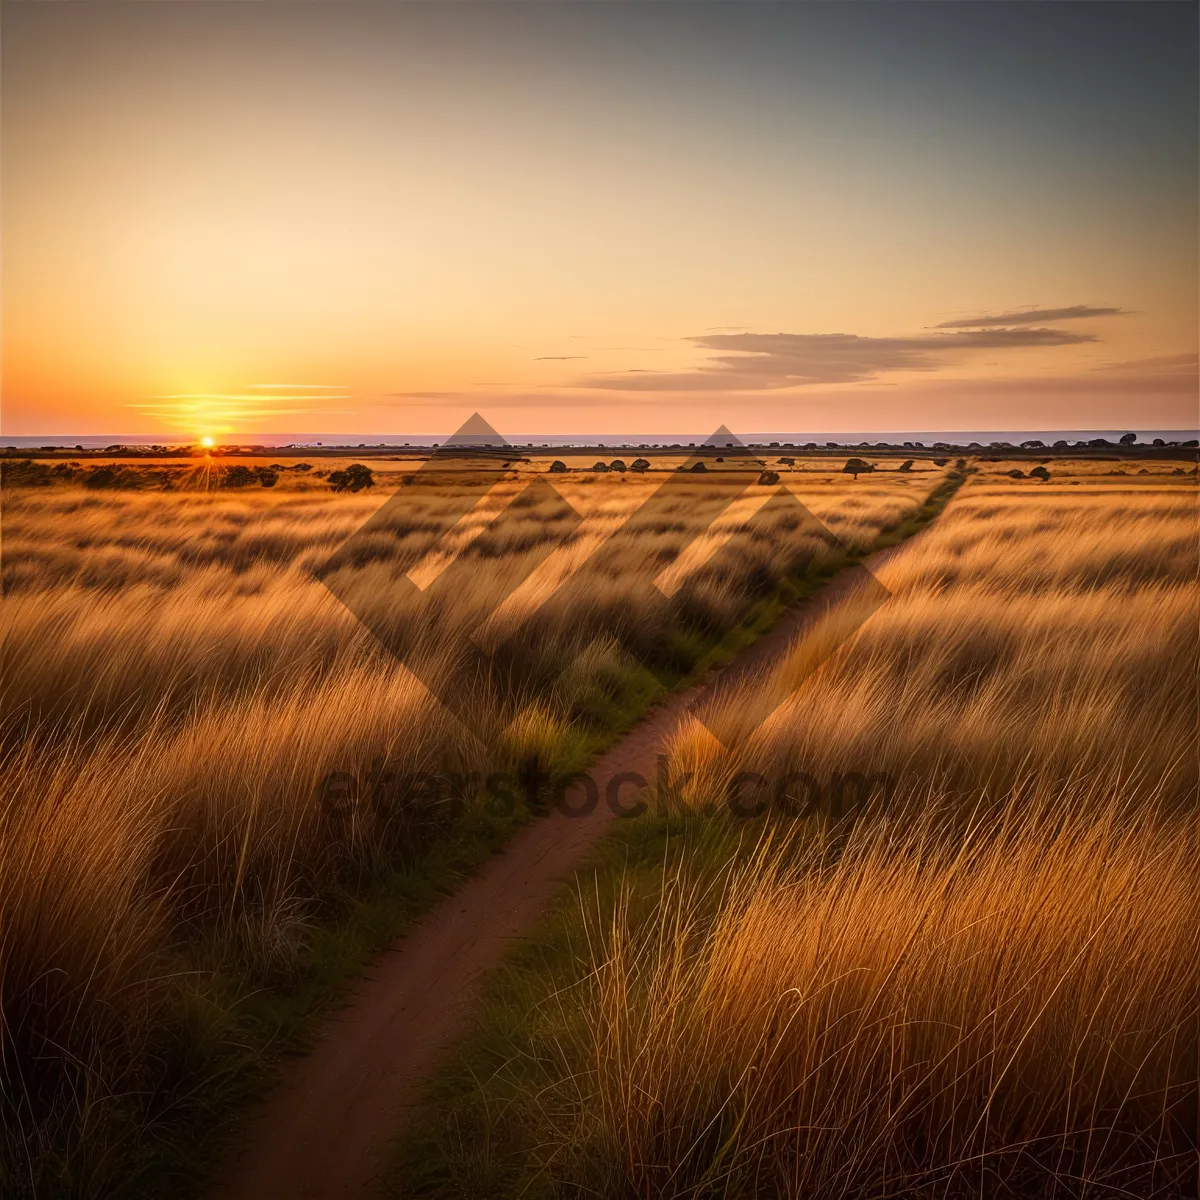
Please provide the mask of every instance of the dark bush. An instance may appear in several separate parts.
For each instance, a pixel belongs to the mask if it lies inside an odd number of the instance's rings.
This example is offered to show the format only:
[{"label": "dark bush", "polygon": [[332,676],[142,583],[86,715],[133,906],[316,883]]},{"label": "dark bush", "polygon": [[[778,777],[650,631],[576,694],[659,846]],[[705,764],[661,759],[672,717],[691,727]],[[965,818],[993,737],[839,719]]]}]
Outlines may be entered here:
[{"label": "dark bush", "polygon": [[361,490],[373,487],[374,483],[373,473],[371,469],[362,464],[355,463],[342,470],[334,471],[329,474],[328,479],[330,484],[336,492],[350,491],[355,493]]},{"label": "dark bush", "polygon": [[44,464],[27,459],[16,462],[4,462],[2,470],[2,479],[4,487],[32,487],[49,485],[53,480],[50,469]]},{"label": "dark bush", "polygon": [[113,468],[107,467],[93,469],[83,480],[83,487],[97,489],[114,488],[118,486],[118,478],[117,473]]},{"label": "dark bush", "polygon": [[239,464],[225,468],[219,486],[226,488],[231,488],[252,486],[258,483],[257,476],[251,468]]}]

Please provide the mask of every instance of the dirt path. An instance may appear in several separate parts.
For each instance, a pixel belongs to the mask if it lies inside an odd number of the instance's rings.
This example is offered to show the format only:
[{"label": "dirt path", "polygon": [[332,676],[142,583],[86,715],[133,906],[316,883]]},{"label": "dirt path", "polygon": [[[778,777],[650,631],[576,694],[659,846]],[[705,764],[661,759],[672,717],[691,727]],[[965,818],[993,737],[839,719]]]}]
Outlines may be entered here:
[{"label": "dirt path", "polygon": [[[322,1200],[375,1196],[389,1141],[403,1128],[406,1112],[421,1103],[424,1090],[448,1051],[469,1029],[471,1005],[482,974],[498,964],[513,942],[534,928],[615,815],[604,799],[605,783],[620,773],[635,772],[652,781],[664,736],[703,688],[698,686],[670,697],[597,760],[590,773],[599,786],[600,801],[588,816],[567,816],[556,810],[526,826],[457,892],[390,947],[351,993],[346,1005],[329,1018],[324,1035],[312,1053],[289,1064],[279,1085],[245,1127],[249,1146],[231,1162],[210,1191],[211,1200]],[[826,586],[785,613],[776,625],[723,669],[722,687],[780,657],[793,637],[866,579],[862,566],[841,571]],[[898,546],[867,560],[874,569]],[[632,801],[631,786],[620,794],[623,803]]]}]

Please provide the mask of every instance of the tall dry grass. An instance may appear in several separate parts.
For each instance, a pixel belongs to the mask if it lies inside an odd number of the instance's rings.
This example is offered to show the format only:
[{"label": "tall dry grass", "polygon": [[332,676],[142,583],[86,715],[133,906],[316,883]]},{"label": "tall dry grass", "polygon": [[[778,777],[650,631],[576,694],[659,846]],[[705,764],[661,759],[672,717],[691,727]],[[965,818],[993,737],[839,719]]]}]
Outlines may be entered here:
[{"label": "tall dry grass", "polygon": [[726,883],[713,918],[703,885],[678,877],[649,922],[620,910],[597,946],[597,966],[582,999],[590,1024],[587,1084],[569,1137],[577,1168],[606,1195],[771,1195],[796,1197],[1181,1195],[1196,1182],[1197,1047],[1200,1042],[1200,892],[1194,874],[1200,843],[1196,822],[1157,824],[1080,786],[1039,813],[991,808],[977,814],[988,826],[869,824],[838,847],[767,845]]},{"label": "tall dry grass", "polygon": [[[675,867],[649,909],[629,882],[611,913],[588,917],[592,944],[579,987],[538,1046],[549,1066],[534,1120],[537,1158],[548,1176],[607,1195],[816,1197],[1195,1195],[1200,1091],[1200,807],[1197,803],[1198,529],[1194,492],[1040,489],[973,479],[935,525],[879,569],[894,598],[865,621],[850,600],[764,674],[717,698],[702,723],[686,718],[671,742],[668,808],[724,816],[730,781],[746,770],[773,782],[803,771],[825,796],[800,822],[792,794],[776,795],[756,851],[714,883],[711,855]],[[845,818],[831,811],[832,780],[853,775],[891,780]]]},{"label": "tall dry grass", "polygon": [[893,594],[881,609],[852,597],[789,649],[779,662],[737,691],[720,694],[703,719],[720,743],[698,721],[683,725],[673,740],[672,757],[696,773],[694,791],[711,794],[735,770],[750,769],[778,779],[795,770],[828,780],[841,773],[888,774],[897,786],[902,780],[951,782],[958,791],[995,796],[1032,779],[1043,785],[1102,775],[1124,797],[1143,791],[1193,800],[1197,785],[1197,662],[1200,658],[1197,510],[1194,492],[1064,494],[972,481],[933,528],[881,565],[877,575]]},{"label": "tall dry grass", "polygon": [[[135,727],[162,704],[175,713],[265,691],[314,672],[323,675],[342,653],[359,659],[376,647],[370,633],[322,586],[324,581],[388,600],[392,581],[464,557],[471,567],[469,581],[437,613],[424,650],[436,658],[445,635],[476,627],[508,575],[526,582],[508,606],[517,621],[540,609],[565,580],[582,572],[570,589],[571,617],[541,620],[540,633],[573,639],[580,653],[594,631],[606,636],[615,610],[624,609],[627,635],[639,628],[641,591],[622,586],[648,562],[670,563],[697,534],[699,567],[708,548],[738,531],[737,556],[696,581],[713,622],[732,621],[748,599],[742,580],[758,571],[777,574],[794,548],[784,529],[753,521],[769,489],[759,488],[705,529],[693,498],[713,491],[702,480],[684,490],[655,517],[605,545],[663,480],[587,477],[554,484],[585,522],[576,530],[556,503],[508,510],[499,524],[495,516],[530,481],[527,476],[506,480],[456,524],[442,515],[450,494],[411,487],[399,512],[340,555],[335,552],[380,508],[382,497],[304,492],[196,493],[90,493],[79,489],[6,491],[4,525],[4,687],[0,697],[0,723],[9,728],[15,719],[54,731],[83,720],[108,727],[123,718]],[[895,475],[885,480],[805,490],[804,500],[845,546],[858,551],[920,503],[930,481]],[[569,648],[559,643],[542,656],[557,669]],[[543,643],[527,635],[527,659]]]},{"label": "tall dry grass", "polygon": [[[3,685],[0,695],[0,751],[6,787],[0,808],[0,1090],[6,1126],[29,1159],[17,1173],[56,1187],[105,1107],[131,1122],[156,1070],[155,1049],[173,1020],[177,985],[223,969],[257,987],[285,984],[302,960],[311,925],[336,900],[453,834],[456,809],[472,809],[471,777],[537,758],[542,769],[566,769],[603,729],[602,717],[631,690],[630,655],[670,627],[687,599],[694,627],[709,638],[735,621],[759,595],[742,577],[782,572],[792,561],[782,526],[755,522],[762,495],[724,513],[718,531],[744,531],[742,555],[698,562],[674,610],[664,601],[652,623],[643,619],[645,566],[670,561],[696,530],[693,509],[712,486],[699,479],[665,508],[662,526],[608,543],[659,480],[578,479],[559,486],[585,520],[577,529],[558,502],[505,508],[530,480],[513,475],[452,528],[444,512],[454,496],[420,491],[369,536],[338,550],[381,506],[383,496],[336,496],[311,490],[91,492],[71,487],[4,491]],[[386,651],[328,589],[335,583],[373,603],[404,575],[462,560],[468,581],[437,605],[420,634],[401,646],[416,675]],[[898,478],[859,486],[841,533],[862,543],[920,503],[929,481]],[[487,679],[466,673],[458,646],[488,617],[493,590],[522,579],[505,618],[518,635]],[[382,807],[354,789],[331,805],[325,786],[332,773],[399,780]],[[456,718],[428,689],[462,698]],[[590,582],[566,594],[559,585],[581,570]],[[826,488],[832,522],[838,493]]]}]

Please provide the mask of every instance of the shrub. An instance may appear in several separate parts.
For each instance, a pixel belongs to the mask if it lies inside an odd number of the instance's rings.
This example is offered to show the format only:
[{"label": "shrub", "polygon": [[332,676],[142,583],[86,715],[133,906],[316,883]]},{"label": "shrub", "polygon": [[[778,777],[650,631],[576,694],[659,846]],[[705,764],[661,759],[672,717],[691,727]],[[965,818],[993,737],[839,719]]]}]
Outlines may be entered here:
[{"label": "shrub", "polygon": [[[3,483],[5,487],[18,486],[28,487],[49,485],[53,480],[52,472],[45,464],[27,460],[16,462],[4,462],[3,467]],[[60,468],[56,467],[53,472],[58,473]]]},{"label": "shrub", "polygon": [[220,483],[221,487],[230,488],[252,486],[258,482],[255,472],[250,468],[241,464],[225,468]]},{"label": "shrub", "polygon": [[556,459],[552,463],[549,469],[551,473],[565,473],[568,469],[565,463]]},{"label": "shrub", "polygon": [[627,468],[625,462],[619,459],[614,459],[609,465],[610,471],[625,472]]},{"label": "shrub", "polygon": [[1050,472],[1043,466],[1040,465],[1033,468],[1029,473],[1030,478],[1037,478],[1044,481],[1049,480],[1050,476]]},{"label": "shrub", "polygon": [[83,486],[93,489],[113,488],[118,486],[118,479],[116,471],[109,467],[101,467],[91,471],[83,480]]},{"label": "shrub", "polygon": [[649,461],[647,459],[639,457],[631,464],[631,470],[640,472],[649,469],[650,465]]},{"label": "shrub", "polygon": [[336,492],[357,492],[374,486],[373,473],[371,469],[361,464],[355,463],[342,470],[331,472],[328,478],[330,484]]},{"label": "shrub", "polygon": [[769,470],[764,470],[757,479],[758,484],[768,486],[773,486],[780,483],[780,476],[777,472]]},{"label": "shrub", "polygon": [[856,480],[859,473],[869,473],[875,471],[876,467],[860,458],[855,457],[849,459],[842,469],[843,473],[851,473]]}]

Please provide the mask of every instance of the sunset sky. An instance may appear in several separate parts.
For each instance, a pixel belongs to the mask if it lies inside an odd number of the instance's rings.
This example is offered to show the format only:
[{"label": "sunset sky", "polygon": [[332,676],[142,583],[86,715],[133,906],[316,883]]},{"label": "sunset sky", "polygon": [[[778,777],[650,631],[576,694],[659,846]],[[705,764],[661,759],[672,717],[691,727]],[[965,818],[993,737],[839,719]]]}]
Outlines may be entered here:
[{"label": "sunset sky", "polygon": [[3,4],[3,434],[227,435],[284,430],[440,434],[478,409],[501,431],[561,433],[786,430],[1189,428],[1197,424],[1197,8],[1194,3],[801,5],[124,3],[87,2]]}]

